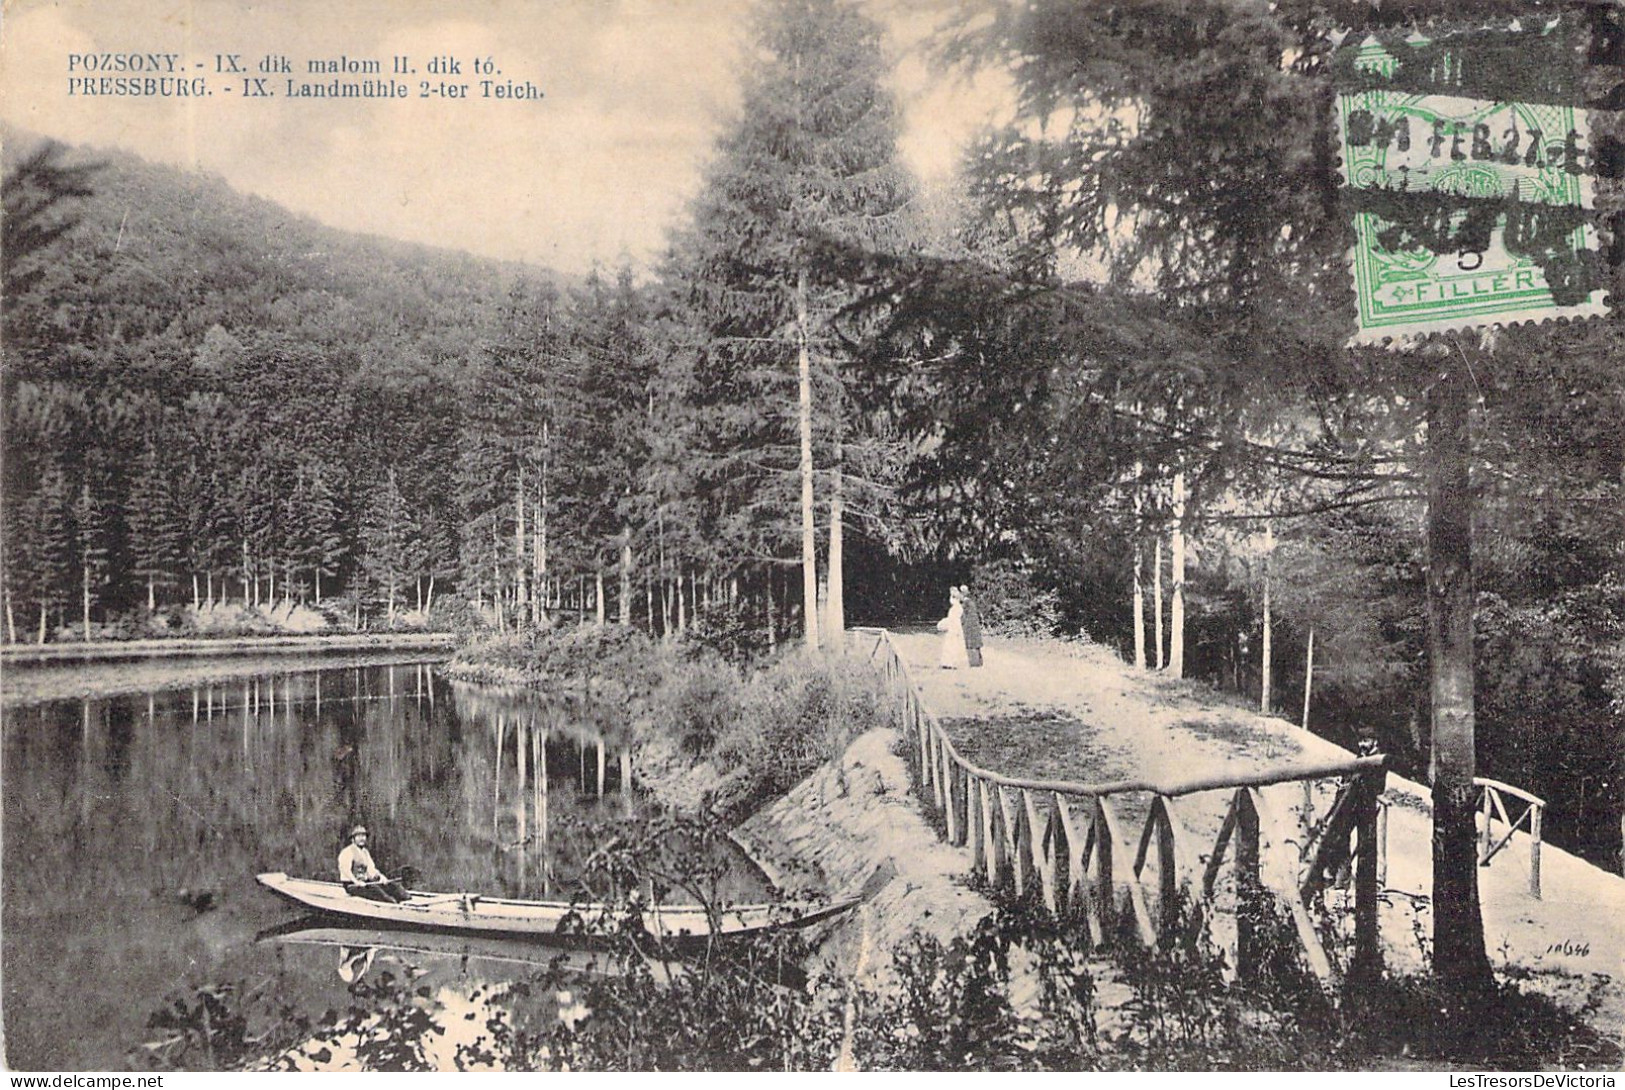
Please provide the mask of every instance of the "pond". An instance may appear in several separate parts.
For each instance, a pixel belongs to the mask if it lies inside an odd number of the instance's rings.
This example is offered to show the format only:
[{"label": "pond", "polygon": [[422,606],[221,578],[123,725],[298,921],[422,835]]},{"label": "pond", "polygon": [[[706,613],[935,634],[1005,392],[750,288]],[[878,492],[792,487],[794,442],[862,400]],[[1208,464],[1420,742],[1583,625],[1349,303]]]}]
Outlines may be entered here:
[{"label": "pond", "polygon": [[[152,1038],[146,1020],[167,996],[222,982],[269,989],[313,1014],[345,1005],[344,958],[353,977],[356,961],[341,940],[300,942],[261,935],[299,914],[254,883],[264,870],[329,879],[348,826],[359,819],[371,828],[373,854],[384,871],[410,863],[425,888],[566,900],[581,891],[579,863],[593,848],[585,823],[637,815],[649,806],[636,789],[625,744],[576,727],[539,696],[449,683],[428,662],[332,667],[287,660],[251,675],[175,684],[166,664],[150,666],[143,691],[26,703],[7,701],[3,738],[3,925],[0,949],[7,1062],[13,1069],[80,1070],[128,1067],[129,1050]],[[453,959],[458,973],[497,981],[525,976],[526,944],[470,948],[464,943],[407,942],[390,955],[432,968],[436,959]],[[741,855],[732,862],[722,896],[731,901],[764,900],[767,885]]]}]

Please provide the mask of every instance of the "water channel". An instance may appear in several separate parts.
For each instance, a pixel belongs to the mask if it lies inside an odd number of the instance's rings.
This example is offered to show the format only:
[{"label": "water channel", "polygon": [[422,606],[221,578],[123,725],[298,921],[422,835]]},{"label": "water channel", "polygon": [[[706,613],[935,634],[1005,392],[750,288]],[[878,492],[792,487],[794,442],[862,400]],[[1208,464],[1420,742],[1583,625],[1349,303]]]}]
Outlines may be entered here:
[{"label": "water channel", "polygon": [[[267,870],[328,879],[350,822],[368,822],[374,856],[385,871],[411,863],[425,888],[565,899],[579,892],[578,865],[593,846],[583,824],[635,815],[648,805],[631,781],[627,742],[572,725],[553,704],[537,696],[448,683],[429,662],[332,666],[291,658],[248,675],[199,679],[169,664],[152,664],[142,690],[36,702],[7,698],[3,731],[3,841],[0,949],[7,1063],[22,1070],[125,1069],[130,1050],[152,1037],[146,1019],[169,996],[221,981],[271,989],[314,1015],[345,1005],[344,956],[333,946],[260,937],[300,914],[256,885],[253,875]],[[412,945],[389,955],[427,969],[493,982],[525,976],[524,948]],[[766,885],[743,858],[734,860],[724,897],[736,901],[763,899]]]}]

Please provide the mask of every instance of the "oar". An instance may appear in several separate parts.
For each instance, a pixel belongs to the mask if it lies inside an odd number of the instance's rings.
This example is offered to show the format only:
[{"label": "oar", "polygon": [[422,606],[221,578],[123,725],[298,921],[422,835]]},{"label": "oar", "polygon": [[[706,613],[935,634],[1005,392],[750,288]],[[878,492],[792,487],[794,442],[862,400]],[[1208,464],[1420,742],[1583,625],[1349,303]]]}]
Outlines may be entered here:
[{"label": "oar", "polygon": [[461,893],[445,894],[419,898],[415,896],[410,903],[416,906],[425,906],[450,902],[464,902],[469,908],[480,900],[480,896]]}]

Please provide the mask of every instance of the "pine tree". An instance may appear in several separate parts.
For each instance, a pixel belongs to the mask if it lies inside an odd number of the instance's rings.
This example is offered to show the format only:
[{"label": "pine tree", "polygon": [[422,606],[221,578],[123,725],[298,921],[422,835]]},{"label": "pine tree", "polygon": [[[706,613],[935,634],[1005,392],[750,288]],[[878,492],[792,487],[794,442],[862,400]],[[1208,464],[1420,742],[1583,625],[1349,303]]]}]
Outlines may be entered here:
[{"label": "pine tree", "polygon": [[850,287],[843,281],[841,252],[899,249],[912,237],[911,187],[895,156],[898,117],[888,91],[878,28],[852,6],[830,0],[778,0],[763,11],[756,27],[757,60],[746,80],[743,118],[722,140],[696,214],[694,231],[679,259],[702,335],[692,381],[706,412],[699,456],[717,521],[730,533],[735,554],[782,556],[792,541],[801,557],[804,636],[810,647],[819,645],[815,504],[816,458],[828,467],[832,615],[838,625],[844,604],[840,566],[847,484],[843,463],[858,420],[847,403],[844,368],[852,362],[836,317]]},{"label": "pine tree", "polygon": [[156,442],[149,441],[137,464],[129,499],[127,520],[129,525],[134,574],[145,583],[148,613],[157,609],[156,593],[158,588],[173,585],[182,560],[182,514],[177,505],[171,468],[161,455]]},{"label": "pine tree", "polygon": [[91,622],[92,605],[99,602],[106,585],[108,551],[106,515],[97,491],[89,479],[82,481],[72,508],[74,560],[78,576],[82,610],[83,639],[92,639]]},{"label": "pine tree", "polygon": [[322,602],[324,578],[330,580],[336,576],[345,553],[339,523],[340,513],[337,495],[328,480],[334,472],[315,460],[300,463],[296,471],[296,480],[287,515],[293,560],[301,578],[306,573],[310,574],[315,603]]},{"label": "pine tree", "polygon": [[402,588],[415,579],[421,569],[422,547],[419,524],[401,492],[394,467],[389,467],[381,484],[375,489],[362,519],[360,537],[360,562],[362,570],[375,592],[381,594],[386,606],[386,623],[393,625],[397,600]]}]

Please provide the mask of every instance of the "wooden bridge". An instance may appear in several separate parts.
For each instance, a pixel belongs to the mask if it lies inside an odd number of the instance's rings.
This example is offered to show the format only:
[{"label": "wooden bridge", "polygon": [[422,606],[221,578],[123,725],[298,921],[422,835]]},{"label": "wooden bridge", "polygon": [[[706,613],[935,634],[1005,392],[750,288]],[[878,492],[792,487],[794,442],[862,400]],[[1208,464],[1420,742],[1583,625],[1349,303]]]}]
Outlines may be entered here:
[{"label": "wooden bridge", "polygon": [[[861,629],[854,634],[859,650],[872,656],[889,683],[922,798],[949,842],[969,848],[973,871],[995,889],[1018,898],[1033,896],[1059,918],[1078,922],[1096,948],[1131,940],[1152,948],[1195,944],[1206,934],[1230,948],[1230,963],[1241,976],[1257,971],[1269,917],[1285,918],[1309,968],[1329,986],[1348,976],[1376,973],[1381,966],[1378,914],[1380,848],[1378,803],[1387,775],[1381,755],[1322,763],[1285,772],[1161,782],[1134,779],[1094,783],[1018,779],[981,768],[961,755],[923,700],[888,632]],[[1353,916],[1352,948],[1328,947],[1315,917],[1328,911],[1328,890],[1348,885],[1353,895],[1339,897]],[[1319,821],[1285,799],[1322,783],[1332,786],[1332,802]],[[1223,813],[1211,836],[1195,833],[1203,818],[1192,810]]]}]

